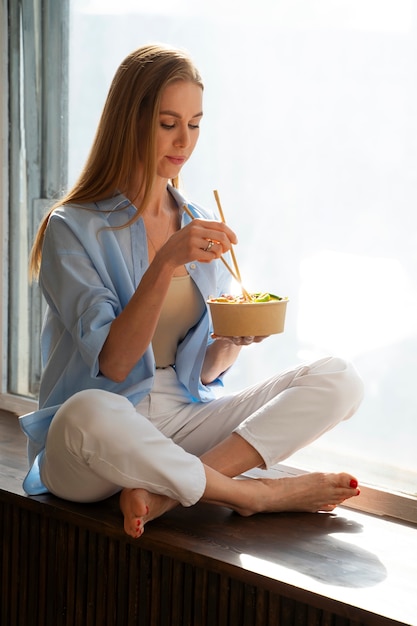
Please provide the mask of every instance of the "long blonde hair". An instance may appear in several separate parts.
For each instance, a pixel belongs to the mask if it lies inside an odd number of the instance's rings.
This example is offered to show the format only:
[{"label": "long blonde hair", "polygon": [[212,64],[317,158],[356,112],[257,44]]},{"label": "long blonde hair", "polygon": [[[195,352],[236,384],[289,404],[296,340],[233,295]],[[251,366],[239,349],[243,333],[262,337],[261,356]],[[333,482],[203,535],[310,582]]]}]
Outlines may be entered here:
[{"label": "long blonde hair", "polygon": [[[143,177],[132,203],[141,195],[142,201],[141,206],[145,206],[151,192],[156,170],[155,157],[155,136],[162,93],[168,83],[180,80],[193,82],[203,88],[201,76],[189,57],[184,51],[157,44],[142,46],[129,54],[120,65],[113,79],[103,110],[90,153],[78,180],[70,191],[52,206],[41,222],[35,238],[30,257],[29,268],[30,277],[36,279],[39,273],[42,255],[42,249],[45,232],[51,213],[58,207],[67,203],[85,203],[92,202],[113,196],[119,190],[125,190],[137,174],[139,161],[142,167]],[[135,217],[126,224],[127,226],[140,217],[141,211],[140,206]],[[178,179],[172,179],[173,187],[178,187]]]}]

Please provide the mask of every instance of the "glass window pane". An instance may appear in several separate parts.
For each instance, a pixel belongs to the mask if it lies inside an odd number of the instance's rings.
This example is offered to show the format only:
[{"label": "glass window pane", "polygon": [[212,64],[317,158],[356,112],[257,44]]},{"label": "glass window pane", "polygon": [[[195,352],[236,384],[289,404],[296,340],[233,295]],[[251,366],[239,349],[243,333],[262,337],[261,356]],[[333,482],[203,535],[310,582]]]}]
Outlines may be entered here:
[{"label": "glass window pane", "polygon": [[38,395],[41,364],[39,337],[44,306],[38,284],[30,284],[28,276],[28,257],[37,227],[47,208],[67,184],[67,119],[66,112],[67,98],[66,87],[68,48],[68,6],[66,2],[57,3],[52,0],[46,0],[41,4],[27,1],[8,4],[8,76],[10,97],[8,101],[9,133],[9,163],[8,262],[9,266],[8,303],[8,351],[7,393],[35,399]]},{"label": "glass window pane", "polygon": [[236,252],[246,288],[277,292],[290,298],[285,332],[247,350],[228,378],[228,387],[235,389],[299,361],[331,353],[350,358],[365,378],[366,399],[356,416],[289,461],[331,470],[340,467],[356,473],[362,481],[402,491],[415,492],[417,473],[414,377],[417,370],[417,213],[417,137],[415,112],[417,108],[416,1],[408,0],[385,4],[374,0],[349,3],[262,0],[258,2],[198,3],[183,0],[158,3],[157,7],[144,1],[72,0],[70,74],[70,134],[69,179],[73,183],[87,154],[113,73],[124,56],[143,43],[161,41],[189,49],[205,80],[205,112],[199,145],[182,175],[190,199],[215,207],[212,189],[218,189],[226,217],[240,237]]}]

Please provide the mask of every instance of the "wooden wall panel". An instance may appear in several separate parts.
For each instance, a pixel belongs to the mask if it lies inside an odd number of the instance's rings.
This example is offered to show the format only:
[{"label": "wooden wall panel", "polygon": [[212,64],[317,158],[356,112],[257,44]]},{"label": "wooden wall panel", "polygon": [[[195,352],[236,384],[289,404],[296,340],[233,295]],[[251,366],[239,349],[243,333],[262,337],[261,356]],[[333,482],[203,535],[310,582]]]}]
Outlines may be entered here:
[{"label": "wooden wall panel", "polygon": [[0,528],[2,545],[0,579],[1,596],[0,623],[5,626],[37,625],[42,626],[315,626],[361,626],[361,624],[283,596],[207,568],[193,565],[155,551],[141,548],[140,544],[107,536],[98,525],[96,531],[59,519],[48,517],[48,506],[40,506],[40,512],[19,507],[17,503],[0,501]]}]

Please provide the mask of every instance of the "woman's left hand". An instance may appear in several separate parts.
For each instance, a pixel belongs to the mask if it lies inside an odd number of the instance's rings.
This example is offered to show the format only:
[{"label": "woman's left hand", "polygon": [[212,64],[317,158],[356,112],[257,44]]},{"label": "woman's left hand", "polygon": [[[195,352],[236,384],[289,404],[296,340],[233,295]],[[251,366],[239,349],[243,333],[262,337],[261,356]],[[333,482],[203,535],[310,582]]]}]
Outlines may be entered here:
[{"label": "woman's left hand", "polygon": [[227,341],[235,345],[240,346],[245,346],[249,345],[253,343],[259,343],[268,337],[266,336],[218,336],[213,333],[211,336],[214,339],[223,341]]}]

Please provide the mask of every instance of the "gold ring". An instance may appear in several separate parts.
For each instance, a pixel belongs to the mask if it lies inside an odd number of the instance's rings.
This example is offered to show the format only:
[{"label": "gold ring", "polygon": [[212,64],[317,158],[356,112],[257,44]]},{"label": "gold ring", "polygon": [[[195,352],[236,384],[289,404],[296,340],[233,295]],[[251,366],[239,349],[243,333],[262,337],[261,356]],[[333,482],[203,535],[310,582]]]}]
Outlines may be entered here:
[{"label": "gold ring", "polygon": [[214,243],[210,238],[208,241],[207,247],[203,250],[207,252],[208,251],[213,247]]}]

